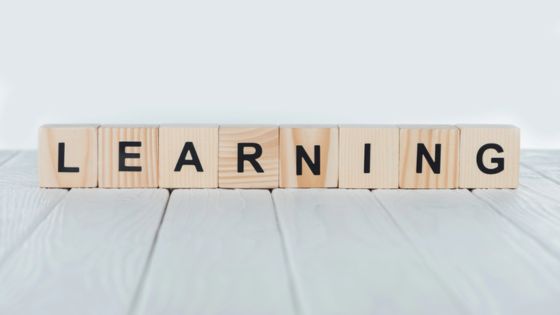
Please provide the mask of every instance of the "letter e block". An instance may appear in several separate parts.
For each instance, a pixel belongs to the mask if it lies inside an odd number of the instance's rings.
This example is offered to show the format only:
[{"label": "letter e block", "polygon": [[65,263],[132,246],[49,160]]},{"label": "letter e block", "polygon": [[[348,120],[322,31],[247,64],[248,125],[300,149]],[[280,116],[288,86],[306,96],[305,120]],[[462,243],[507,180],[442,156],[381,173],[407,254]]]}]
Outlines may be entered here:
[{"label": "letter e block", "polygon": [[310,188],[315,187],[320,188],[337,187],[338,183],[338,128],[333,126],[285,126],[280,128],[280,187],[287,188]]},{"label": "letter e block", "polygon": [[514,126],[504,125],[459,125],[461,134],[460,157],[459,188],[517,188],[519,183],[520,139],[520,129]]},{"label": "letter e block", "polygon": [[399,188],[424,189],[458,188],[459,140],[459,129],[453,126],[403,126],[400,130],[400,153],[399,184]]},{"label": "letter e block", "polygon": [[395,126],[354,126],[350,125],[339,127],[339,188],[398,188],[399,174],[399,129]]},{"label": "letter e block", "polygon": [[274,188],[278,187],[278,126],[221,126],[219,129],[219,170],[218,174],[219,180],[219,187],[224,188]]},{"label": "letter e block", "polygon": [[39,181],[40,187],[54,188],[97,187],[97,125],[44,125],[39,130]]},{"label": "letter e block", "polygon": [[159,186],[163,188],[218,188],[218,126],[174,125],[162,125],[159,129]]},{"label": "letter e block", "polygon": [[104,188],[153,188],[158,187],[158,128],[155,126],[102,126],[98,129],[99,153],[99,165],[98,169],[99,187]]}]

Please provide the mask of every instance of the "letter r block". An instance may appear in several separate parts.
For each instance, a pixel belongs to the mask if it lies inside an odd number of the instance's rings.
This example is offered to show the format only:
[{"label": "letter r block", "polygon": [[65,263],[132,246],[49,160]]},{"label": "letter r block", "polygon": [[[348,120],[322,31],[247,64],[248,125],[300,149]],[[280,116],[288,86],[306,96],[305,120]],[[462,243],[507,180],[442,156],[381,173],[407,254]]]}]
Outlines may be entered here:
[{"label": "letter r block", "polygon": [[97,125],[43,125],[39,131],[39,181],[40,187],[53,188],[62,188],[97,187]]},{"label": "letter r block", "polygon": [[278,145],[279,139],[277,126],[220,126],[219,131],[219,151],[218,174],[218,184],[220,188],[278,188]]},{"label": "letter r block", "polygon": [[338,127],[334,126],[284,126],[280,128],[280,154],[281,158],[280,169],[280,187],[287,188],[326,188],[338,186]]},{"label": "letter r block", "polygon": [[99,164],[98,169],[99,187],[104,188],[153,188],[158,187],[158,126],[116,126],[108,125],[99,127],[98,132],[98,154]]},{"label": "letter r block", "polygon": [[507,125],[459,125],[461,135],[459,185],[460,188],[517,188],[519,181],[520,139],[520,131],[518,127]]},{"label": "letter r block", "polygon": [[218,125],[162,125],[159,129],[159,186],[163,188],[218,188]]},{"label": "letter r block", "polygon": [[402,126],[400,130],[400,146],[399,187],[411,189],[429,189],[458,188],[459,129],[453,126],[437,126]]}]

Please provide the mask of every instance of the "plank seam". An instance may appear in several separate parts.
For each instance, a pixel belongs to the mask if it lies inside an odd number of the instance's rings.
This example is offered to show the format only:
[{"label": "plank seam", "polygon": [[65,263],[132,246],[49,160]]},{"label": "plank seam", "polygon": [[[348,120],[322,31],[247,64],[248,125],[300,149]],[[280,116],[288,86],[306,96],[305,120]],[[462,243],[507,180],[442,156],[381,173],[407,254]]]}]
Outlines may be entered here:
[{"label": "plank seam", "polygon": [[20,155],[22,151],[17,151],[12,154],[6,159],[5,160],[0,162],[0,167],[2,167],[12,160],[16,158],[16,156]]},{"label": "plank seam", "polygon": [[560,185],[560,181],[558,181],[558,180],[548,176],[548,175],[530,166],[529,166],[523,162],[519,163],[524,167],[534,172],[542,177],[547,180],[557,185]]},{"label": "plank seam", "polygon": [[456,296],[453,292],[445,283],[440,277],[439,273],[430,266],[421,250],[417,246],[410,237],[405,231],[398,223],[394,216],[390,212],[386,206],[375,194],[372,189],[371,191],[372,199],[376,201],[385,212],[388,216],[391,221],[397,229],[403,236],[405,240],[412,248],[417,254],[423,264],[426,268],[434,277],[436,281],[444,290],[454,302],[455,305],[460,309],[461,313],[465,314],[469,314],[468,310],[464,306],[460,298]]},{"label": "plank seam", "polygon": [[295,314],[304,314],[302,302],[302,294],[299,288],[295,273],[295,266],[291,257],[289,249],[288,241],[286,240],[284,232],[280,218],[278,209],[272,190],[270,192],[276,224],[280,237],[281,242],[284,261],[287,271],[290,290]]},{"label": "plank seam", "polygon": [[171,197],[171,192],[168,194],[166,202],[155,234],[146,261],[142,270],[142,274],[140,280],[132,298],[131,305],[128,314],[135,314],[137,311],[138,304],[140,296],[144,288],[147,276],[152,264],[153,255],[155,251],[156,246],[159,236],[165,217]]},{"label": "plank seam", "polygon": [[41,224],[46,221],[46,220],[53,212],[63,201],[67,197],[68,191],[48,209],[43,217],[39,219],[37,223],[30,227],[30,231],[26,235],[22,237],[18,244],[14,245],[11,249],[7,250],[4,256],[0,261],[0,269],[2,269],[4,264],[12,254],[22,247],[25,242],[33,235]]},{"label": "plank seam", "polygon": [[560,261],[560,255],[528,231],[511,219],[502,213],[498,208],[493,205],[487,200],[471,192],[474,197],[481,201],[490,208],[501,217],[524,234],[526,236],[531,239],[536,243],[556,260]]}]

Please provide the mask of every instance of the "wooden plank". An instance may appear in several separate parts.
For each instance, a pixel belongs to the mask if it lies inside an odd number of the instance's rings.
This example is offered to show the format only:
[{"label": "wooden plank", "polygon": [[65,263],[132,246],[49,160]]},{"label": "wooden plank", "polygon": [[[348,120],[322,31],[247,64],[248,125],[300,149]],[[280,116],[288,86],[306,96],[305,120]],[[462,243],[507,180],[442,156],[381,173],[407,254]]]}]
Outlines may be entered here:
[{"label": "wooden plank", "polygon": [[560,294],[560,261],[546,251],[535,241],[466,190],[450,190],[446,191],[428,190],[424,191],[388,190],[373,193],[381,202],[402,230],[415,245],[432,269],[438,273],[439,277],[456,295],[461,297],[460,301],[469,314],[555,314],[560,306],[558,298]]},{"label": "wooden plank", "polygon": [[455,302],[456,297],[453,292],[441,286],[441,281],[418,254],[385,211],[367,190],[329,190],[311,189],[307,190],[274,190],[273,196],[298,297],[299,304],[303,314],[455,314],[463,312]]},{"label": "wooden plank", "polygon": [[39,186],[38,176],[37,153],[36,151],[19,151],[16,155],[5,162],[0,168],[0,188],[19,188],[23,187],[32,188],[38,188]]},{"label": "wooden plank", "polygon": [[560,259],[560,185],[550,180],[543,177],[538,173],[523,166],[521,168],[521,183],[518,189],[514,190],[473,190],[474,195],[485,201],[497,212],[531,237],[543,247],[547,250]]},{"label": "wooden plank", "polygon": [[0,167],[7,161],[14,157],[17,153],[16,151],[2,150],[0,150]]},{"label": "wooden plank", "polygon": [[166,190],[121,190],[73,189],[20,248],[11,255],[0,267],[0,314],[38,314],[46,311],[55,314],[123,314],[127,312],[139,283],[169,194]]},{"label": "wooden plank", "polygon": [[560,184],[560,150],[523,150],[521,156],[521,161],[522,165],[533,170],[537,172],[542,176],[553,181],[558,184]]},{"label": "wooden plank", "polygon": [[269,191],[245,190],[175,190],[172,194],[144,286],[134,313],[139,314],[294,314],[294,308],[289,288],[289,281],[282,250],[281,241],[274,215],[272,202]]}]

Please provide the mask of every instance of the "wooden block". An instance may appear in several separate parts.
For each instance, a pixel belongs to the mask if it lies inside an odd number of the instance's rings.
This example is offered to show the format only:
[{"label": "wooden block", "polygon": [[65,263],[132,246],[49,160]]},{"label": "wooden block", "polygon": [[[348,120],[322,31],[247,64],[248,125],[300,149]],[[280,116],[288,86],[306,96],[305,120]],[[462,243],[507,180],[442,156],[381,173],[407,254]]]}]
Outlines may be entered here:
[{"label": "wooden block", "polygon": [[43,125],[39,131],[39,181],[41,187],[60,188],[89,187],[97,187],[97,125]]},{"label": "wooden block", "polygon": [[166,188],[218,188],[218,126],[174,125],[164,125],[159,127],[159,187]]},{"label": "wooden block", "polygon": [[400,188],[424,188],[428,189],[441,188],[458,188],[459,131],[456,127],[443,125],[437,126],[403,126],[400,130],[400,161],[399,174],[400,172],[399,185]]},{"label": "wooden block", "polygon": [[459,125],[461,142],[460,147],[460,160],[459,187],[464,188],[517,188],[519,183],[520,139],[520,131],[518,127],[507,125]]},{"label": "wooden block", "polygon": [[334,126],[282,126],[280,130],[280,187],[287,188],[309,188],[316,187],[320,188],[337,187],[338,183],[338,128]]},{"label": "wooden block", "polygon": [[278,188],[278,126],[220,126],[219,131],[219,187],[224,188]]},{"label": "wooden block", "polygon": [[158,186],[158,127],[149,125],[139,126],[130,126],[109,125],[101,126],[98,130],[99,150],[99,165],[98,169],[99,187],[104,188],[153,188]]},{"label": "wooden block", "polygon": [[399,128],[395,126],[379,126],[374,125],[366,126],[340,126],[339,131],[339,188],[398,188],[399,174]]}]

